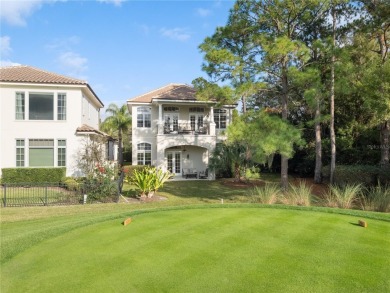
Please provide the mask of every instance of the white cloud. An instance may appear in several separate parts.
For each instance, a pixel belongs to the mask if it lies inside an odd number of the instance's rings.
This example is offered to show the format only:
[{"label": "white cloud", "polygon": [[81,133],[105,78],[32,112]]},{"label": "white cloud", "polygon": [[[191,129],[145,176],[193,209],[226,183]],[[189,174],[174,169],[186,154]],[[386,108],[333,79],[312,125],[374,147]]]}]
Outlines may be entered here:
[{"label": "white cloud", "polygon": [[81,73],[88,69],[88,65],[87,67],[88,59],[81,56],[79,54],[72,51],[61,53],[58,59],[58,60],[61,66],[65,68],[66,70],[70,71],[70,75],[80,77]]},{"label": "white cloud", "polygon": [[70,37],[58,39],[52,40],[54,41],[47,45],[45,47],[50,50],[71,50],[71,47],[80,43],[81,39],[77,36],[72,36]]},{"label": "white cloud", "polygon": [[113,4],[118,7],[119,7],[123,4],[122,3],[126,1],[127,0],[96,0],[99,2],[104,3]]},{"label": "white cloud", "polygon": [[171,29],[163,28],[160,31],[161,35],[165,37],[167,37],[171,39],[180,41],[184,41],[188,40],[191,36],[187,29],[183,28],[175,28]]},{"label": "white cloud", "polygon": [[0,55],[4,57],[5,56],[9,56],[12,51],[12,49],[10,43],[10,37],[8,36],[2,36],[4,37],[0,37]]},{"label": "white cloud", "polygon": [[202,17],[206,17],[210,15],[211,14],[211,10],[202,8],[198,8],[196,11],[197,14]]},{"label": "white cloud", "polygon": [[5,22],[13,26],[26,26],[26,20],[32,13],[41,8],[44,3],[56,2],[57,0],[13,0],[15,1],[8,0],[5,1],[1,0],[0,20]]},{"label": "white cloud", "polygon": [[21,65],[21,64],[13,62],[14,61],[6,60],[0,60],[0,67],[4,67],[15,66]]},{"label": "white cloud", "polygon": [[[5,57],[9,57],[13,51],[11,45],[11,40],[9,36],[4,36],[0,37],[0,56],[4,58]],[[12,66],[21,65],[18,63],[16,63],[10,60],[6,60],[0,59],[0,66],[3,67],[8,66]]]}]

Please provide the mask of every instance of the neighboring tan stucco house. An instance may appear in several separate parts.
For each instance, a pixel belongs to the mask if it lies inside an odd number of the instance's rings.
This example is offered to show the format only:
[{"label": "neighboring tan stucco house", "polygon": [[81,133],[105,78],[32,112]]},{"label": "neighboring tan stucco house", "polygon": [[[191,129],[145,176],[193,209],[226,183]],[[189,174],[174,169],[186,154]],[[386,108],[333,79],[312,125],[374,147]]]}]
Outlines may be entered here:
[{"label": "neighboring tan stucco house", "polygon": [[2,168],[23,167],[66,167],[67,176],[74,176],[81,175],[77,167],[77,155],[84,140],[98,136],[107,138],[107,159],[115,160],[113,140],[99,130],[100,110],[104,105],[87,82],[38,69],[30,66],[12,66],[0,68],[0,173]]},{"label": "neighboring tan stucco house", "polygon": [[[223,132],[230,122],[235,105],[215,108],[216,103],[211,101],[201,101],[196,98],[196,92],[193,87],[183,84],[171,84],[126,101],[132,117],[132,133],[133,165],[153,165],[164,170],[168,170],[180,177],[184,172],[197,173],[203,172],[208,168],[209,158],[218,143],[225,139]],[[213,179],[213,174],[209,171],[208,178]]]}]

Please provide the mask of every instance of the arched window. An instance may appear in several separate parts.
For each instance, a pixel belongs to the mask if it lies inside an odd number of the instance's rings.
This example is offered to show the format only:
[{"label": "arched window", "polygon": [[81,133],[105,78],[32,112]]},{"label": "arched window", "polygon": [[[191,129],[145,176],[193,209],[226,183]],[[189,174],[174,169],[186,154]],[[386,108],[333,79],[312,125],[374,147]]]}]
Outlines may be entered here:
[{"label": "arched window", "polygon": [[150,128],[151,126],[151,111],[149,107],[138,107],[137,110],[137,127],[140,128]]},{"label": "arched window", "polygon": [[151,165],[151,144],[147,143],[141,143],[137,144],[137,165]]}]

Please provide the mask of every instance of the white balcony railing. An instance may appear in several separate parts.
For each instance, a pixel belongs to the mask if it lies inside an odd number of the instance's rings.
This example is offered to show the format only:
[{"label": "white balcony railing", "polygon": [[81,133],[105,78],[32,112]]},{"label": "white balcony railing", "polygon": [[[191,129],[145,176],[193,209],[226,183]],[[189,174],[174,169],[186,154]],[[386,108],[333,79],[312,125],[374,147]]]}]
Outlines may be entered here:
[{"label": "white balcony railing", "polygon": [[204,123],[200,125],[199,125],[195,123],[187,122],[183,122],[185,123],[177,123],[160,125],[164,128],[163,129],[162,133],[164,134],[168,134],[172,135],[179,134],[184,135],[182,134],[193,135],[209,135],[210,133],[210,126],[208,123]]}]

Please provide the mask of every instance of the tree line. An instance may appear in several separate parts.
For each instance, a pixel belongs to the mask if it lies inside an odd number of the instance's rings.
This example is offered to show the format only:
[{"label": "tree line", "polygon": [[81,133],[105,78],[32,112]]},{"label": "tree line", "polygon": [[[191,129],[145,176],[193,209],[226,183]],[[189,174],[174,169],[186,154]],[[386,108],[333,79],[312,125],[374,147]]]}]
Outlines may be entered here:
[{"label": "tree line", "polygon": [[207,73],[209,79],[199,78],[192,81],[200,99],[216,99],[219,104],[240,104],[242,114],[236,115],[229,129],[227,145],[239,145],[245,160],[266,163],[276,154],[280,154],[281,185],[286,189],[288,185],[288,171],[296,168],[314,176],[315,183],[321,182],[321,171],[324,164],[330,165],[330,183],[333,183],[336,164],[379,164],[385,168],[389,167],[390,105],[390,64],[388,60],[390,21],[390,1],[384,0],[238,0],[231,9],[225,26],[217,27],[213,35],[206,38],[199,48],[204,56],[203,71]]}]

